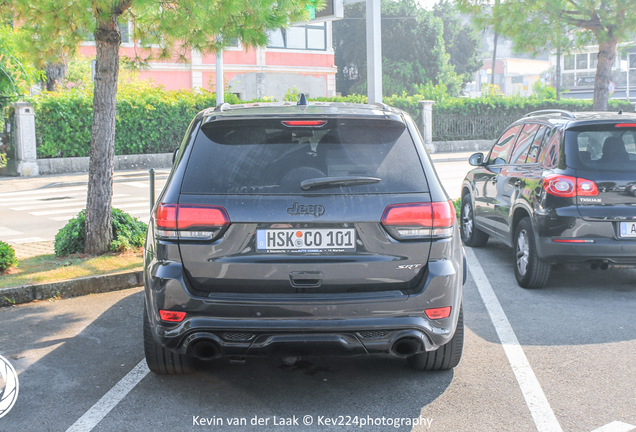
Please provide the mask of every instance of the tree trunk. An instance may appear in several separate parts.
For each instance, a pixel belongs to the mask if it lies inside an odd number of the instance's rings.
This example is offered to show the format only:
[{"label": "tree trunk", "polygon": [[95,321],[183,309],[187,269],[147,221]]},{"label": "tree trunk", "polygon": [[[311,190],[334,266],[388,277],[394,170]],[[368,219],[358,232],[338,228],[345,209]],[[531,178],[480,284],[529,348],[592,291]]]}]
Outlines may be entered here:
[{"label": "tree trunk", "polygon": [[596,72],[594,90],[593,111],[607,111],[608,107],[609,91],[609,86],[611,75],[611,70],[616,51],[617,39],[609,39],[611,40],[599,44],[598,62]]},{"label": "tree trunk", "polygon": [[491,85],[493,85],[494,87],[495,81],[495,73],[497,54],[498,33],[495,30],[494,36],[494,40],[493,45],[494,43],[493,52],[492,64],[491,71],[492,69],[491,81]]},{"label": "tree trunk", "polygon": [[112,18],[108,20],[98,20],[98,25],[95,32],[96,52],[95,81],[93,107],[93,115],[89,172],[85,242],[85,254],[101,254],[108,251],[112,239],[111,206],[113,178],[117,83],[119,67],[119,50],[121,38],[117,21],[117,17],[114,13]]},{"label": "tree trunk", "polygon": [[58,83],[66,76],[67,70],[67,64],[63,58],[59,63],[46,63],[46,91],[55,91]]}]

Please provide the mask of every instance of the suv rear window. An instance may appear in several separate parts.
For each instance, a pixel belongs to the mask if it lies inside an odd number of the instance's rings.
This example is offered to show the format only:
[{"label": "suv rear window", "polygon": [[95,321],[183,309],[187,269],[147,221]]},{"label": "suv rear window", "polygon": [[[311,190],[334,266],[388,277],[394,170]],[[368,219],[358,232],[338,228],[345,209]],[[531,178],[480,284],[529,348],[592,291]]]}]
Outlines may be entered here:
[{"label": "suv rear window", "polygon": [[623,127],[622,125],[608,124],[596,125],[575,127],[566,131],[566,145],[568,153],[567,164],[573,168],[590,169],[601,171],[636,171],[636,126]]},{"label": "suv rear window", "polygon": [[[282,123],[308,119],[280,118],[276,120],[224,120],[204,124],[197,136],[186,170],[181,192],[187,194],[299,194],[396,193],[427,192],[428,187],[421,163],[413,141],[405,125],[399,122],[386,120],[334,119],[310,119],[319,122],[318,126],[287,126]],[[305,190],[300,187],[304,180],[332,178],[334,177],[368,178],[373,176],[381,181],[340,184],[318,185]]]}]

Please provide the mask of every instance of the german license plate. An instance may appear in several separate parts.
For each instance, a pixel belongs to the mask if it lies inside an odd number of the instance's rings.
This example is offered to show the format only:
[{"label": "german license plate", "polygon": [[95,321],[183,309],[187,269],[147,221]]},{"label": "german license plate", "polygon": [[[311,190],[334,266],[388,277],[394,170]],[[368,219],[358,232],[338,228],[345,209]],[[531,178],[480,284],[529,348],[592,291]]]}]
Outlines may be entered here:
[{"label": "german license plate", "polygon": [[271,253],[294,252],[312,252],[316,253],[333,252],[351,252],[355,251],[356,238],[355,229],[269,229],[265,230],[257,230],[257,251]]},{"label": "german license plate", "polygon": [[620,237],[632,237],[636,238],[636,222],[621,222],[620,225]]}]

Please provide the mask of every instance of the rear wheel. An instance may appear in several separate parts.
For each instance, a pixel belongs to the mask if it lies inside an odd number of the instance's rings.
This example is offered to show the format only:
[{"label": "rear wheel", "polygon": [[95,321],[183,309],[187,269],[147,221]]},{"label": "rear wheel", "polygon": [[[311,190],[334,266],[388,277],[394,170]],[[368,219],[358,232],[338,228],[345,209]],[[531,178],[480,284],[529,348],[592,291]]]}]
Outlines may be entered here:
[{"label": "rear wheel", "polygon": [[464,337],[463,308],[461,305],[456,331],[452,339],[447,343],[439,348],[435,351],[420,353],[414,355],[407,358],[407,362],[411,368],[424,371],[445,370],[452,369],[458,365],[462,357]]},{"label": "rear wheel", "polygon": [[188,356],[175,353],[166,349],[155,341],[151,333],[150,324],[147,313],[146,307],[144,305],[143,318],[143,326],[144,348],[146,360],[149,368],[153,372],[162,375],[177,375],[190,373],[194,370],[193,362],[193,358]]},{"label": "rear wheel", "polygon": [[550,264],[540,259],[537,252],[533,228],[530,218],[526,217],[519,222],[516,229],[514,246],[515,256],[515,275],[519,285],[524,288],[532,289],[544,287],[549,277],[551,268]]},{"label": "rear wheel", "polygon": [[461,220],[461,225],[460,230],[462,239],[465,245],[472,247],[481,247],[486,245],[489,235],[478,229],[475,224],[474,217],[474,210],[470,193],[466,193],[462,198],[461,203],[461,212],[460,216]]}]

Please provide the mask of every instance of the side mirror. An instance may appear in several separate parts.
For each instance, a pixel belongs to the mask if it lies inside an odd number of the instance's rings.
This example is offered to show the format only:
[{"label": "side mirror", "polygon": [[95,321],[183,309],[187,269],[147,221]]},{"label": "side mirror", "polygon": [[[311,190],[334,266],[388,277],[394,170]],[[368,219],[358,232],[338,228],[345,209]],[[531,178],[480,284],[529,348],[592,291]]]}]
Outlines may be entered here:
[{"label": "side mirror", "polygon": [[469,159],[469,164],[473,166],[482,166],[484,162],[484,157],[483,153],[476,153],[472,155],[471,155]]},{"label": "side mirror", "polygon": [[178,148],[174,150],[172,157],[172,163],[174,164],[178,156],[179,152],[179,148]]}]

